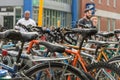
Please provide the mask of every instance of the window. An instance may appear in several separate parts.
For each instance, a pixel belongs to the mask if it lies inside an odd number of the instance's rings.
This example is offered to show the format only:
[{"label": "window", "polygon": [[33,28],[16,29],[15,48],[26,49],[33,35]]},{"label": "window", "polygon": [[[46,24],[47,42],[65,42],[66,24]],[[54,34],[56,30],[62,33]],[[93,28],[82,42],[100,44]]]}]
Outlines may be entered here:
[{"label": "window", "polygon": [[57,23],[60,19],[60,11],[58,11],[57,14]]},{"label": "window", "polygon": [[100,25],[101,27],[100,23],[101,25],[101,19],[99,15],[98,20],[98,27],[97,25],[99,32],[100,30]]},{"label": "window", "polygon": [[[62,26],[66,26],[68,21],[69,22],[70,22],[71,19],[70,18],[69,20],[67,14],[69,13],[65,12],[56,10],[47,9],[44,9],[43,14],[43,26],[47,27],[52,26],[57,26],[59,21],[61,27]],[[34,7],[33,10],[33,18],[37,23],[38,21],[38,7]],[[20,13],[22,12],[17,12]],[[66,20],[68,19],[69,21]],[[20,17],[20,16],[19,15],[19,17]]]},{"label": "window", "polygon": [[107,5],[110,5],[110,0],[107,0]]},{"label": "window", "polygon": [[[43,18],[43,26],[46,27],[50,25],[50,11],[45,9],[44,11]],[[46,24],[48,25],[45,25]]]},{"label": "window", "polygon": [[16,12],[15,19],[15,23],[17,23],[17,22],[21,17],[22,12],[21,7],[19,8],[15,8],[15,14]]},{"label": "window", "polygon": [[116,7],[116,0],[114,0],[113,5],[113,7],[117,8]]},{"label": "window", "polygon": [[89,0],[92,2],[94,2],[94,0]]},{"label": "window", "polygon": [[67,0],[67,3],[70,4],[72,3],[72,0]]},{"label": "window", "polygon": [[71,4],[72,0],[52,0],[54,1],[62,3]]},{"label": "window", "polygon": [[[47,9],[46,10],[45,8],[44,13],[43,20],[44,18],[43,22],[44,26],[49,26],[47,27],[52,26],[58,26],[56,25],[60,24],[60,26],[66,26],[66,20],[67,16],[65,15],[68,13],[65,12],[53,10]],[[59,23],[58,24],[58,22],[59,22]]]},{"label": "window", "polygon": [[61,14],[61,21],[62,25],[61,26],[65,25],[64,24],[64,16],[65,18],[64,13],[63,11]]},{"label": "window", "polygon": [[110,25],[111,27],[110,22],[110,18],[108,18],[107,21],[108,21],[107,24],[108,28],[107,28],[109,32],[110,30]]},{"label": "window", "polygon": [[38,19],[37,16],[38,18],[38,8],[34,7],[33,10],[33,18],[37,23]]},{"label": "window", "polygon": [[111,30],[114,30],[116,25],[115,20],[116,19],[112,19],[112,23]]},{"label": "window", "polygon": [[102,2],[102,0],[98,0],[100,1],[97,3],[101,4]]},{"label": "window", "polygon": [[45,10],[47,11],[46,20],[46,25],[44,26],[48,26],[46,27],[50,26],[50,20],[51,22],[50,17],[50,10]]}]

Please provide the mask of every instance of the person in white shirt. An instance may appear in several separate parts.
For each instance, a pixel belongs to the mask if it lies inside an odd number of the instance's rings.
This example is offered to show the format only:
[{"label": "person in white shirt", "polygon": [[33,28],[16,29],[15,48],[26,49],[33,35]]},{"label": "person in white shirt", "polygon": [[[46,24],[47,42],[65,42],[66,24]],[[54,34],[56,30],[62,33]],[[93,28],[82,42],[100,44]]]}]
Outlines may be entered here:
[{"label": "person in white shirt", "polygon": [[24,12],[24,18],[21,18],[19,21],[18,19],[17,26],[15,26],[15,30],[16,29],[21,32],[25,32],[28,31],[23,28],[18,25],[21,24],[25,26],[31,25],[32,26],[36,26],[36,22],[32,19],[30,17],[30,10],[29,12],[28,10]]}]

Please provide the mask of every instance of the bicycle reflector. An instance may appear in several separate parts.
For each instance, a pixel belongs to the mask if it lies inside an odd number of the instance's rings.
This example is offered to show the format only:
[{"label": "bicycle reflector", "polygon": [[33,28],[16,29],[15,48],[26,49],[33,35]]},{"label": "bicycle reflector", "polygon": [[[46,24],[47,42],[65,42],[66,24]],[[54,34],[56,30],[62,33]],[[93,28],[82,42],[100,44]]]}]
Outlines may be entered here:
[{"label": "bicycle reflector", "polygon": [[7,56],[8,54],[7,50],[2,50],[2,56]]}]

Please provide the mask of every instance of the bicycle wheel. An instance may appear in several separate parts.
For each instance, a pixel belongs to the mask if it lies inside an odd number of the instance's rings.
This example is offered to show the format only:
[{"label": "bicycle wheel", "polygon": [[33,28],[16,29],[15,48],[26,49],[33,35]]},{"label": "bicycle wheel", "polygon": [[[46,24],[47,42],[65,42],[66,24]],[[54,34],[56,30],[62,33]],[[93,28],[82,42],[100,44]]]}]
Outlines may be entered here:
[{"label": "bicycle wheel", "polygon": [[76,80],[74,79],[79,78],[78,80],[89,80],[94,79],[90,77],[92,76],[89,76],[85,73],[67,64],[55,62],[48,62],[50,63],[45,63],[36,65],[25,72],[25,75],[31,79],[34,80]]},{"label": "bicycle wheel", "polygon": [[12,65],[13,67],[13,58],[9,56],[2,56],[0,61],[4,64],[5,64],[11,67]]},{"label": "bicycle wheel", "polygon": [[103,62],[97,62],[99,63],[94,63],[90,65],[87,66],[88,71],[92,74],[92,77],[93,75],[95,79],[98,80],[119,80],[120,78],[119,79],[120,75],[120,69],[116,67],[113,65]]},{"label": "bicycle wheel", "polygon": [[113,57],[107,61],[109,64],[118,63],[120,62],[120,56],[119,55],[114,57]]}]

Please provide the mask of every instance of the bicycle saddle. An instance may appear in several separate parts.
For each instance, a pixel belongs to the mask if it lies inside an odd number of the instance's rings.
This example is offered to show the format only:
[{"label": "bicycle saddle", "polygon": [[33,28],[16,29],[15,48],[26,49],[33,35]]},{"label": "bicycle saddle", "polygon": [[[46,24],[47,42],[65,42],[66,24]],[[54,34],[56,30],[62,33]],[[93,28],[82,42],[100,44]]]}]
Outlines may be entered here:
[{"label": "bicycle saddle", "polygon": [[37,38],[38,36],[39,35],[35,32],[20,32],[13,30],[7,30],[3,32],[0,32],[0,39],[7,39],[20,41],[25,42],[30,41]]},{"label": "bicycle saddle", "polygon": [[77,28],[75,28],[70,30],[74,33],[78,33],[84,35],[88,35],[88,36],[96,34],[98,30],[94,28],[83,29]]},{"label": "bicycle saddle", "polygon": [[116,29],[115,31],[114,29],[114,33],[120,33],[120,29]]},{"label": "bicycle saddle", "polygon": [[112,32],[106,32],[104,33],[98,33],[95,35],[103,36],[101,37],[109,38],[114,36],[114,33]]},{"label": "bicycle saddle", "polygon": [[108,43],[104,41],[100,41],[92,40],[88,40],[88,43],[93,43],[100,46],[104,46],[108,45]]},{"label": "bicycle saddle", "polygon": [[45,42],[40,42],[40,45],[44,45],[48,50],[50,52],[60,52],[61,53],[65,51],[65,48],[64,47],[60,45],[47,42],[43,41]]},{"label": "bicycle saddle", "polygon": [[110,63],[113,62],[114,64],[115,61],[118,62],[120,61],[120,55],[116,55],[118,56],[115,56],[111,58],[106,62]]}]

